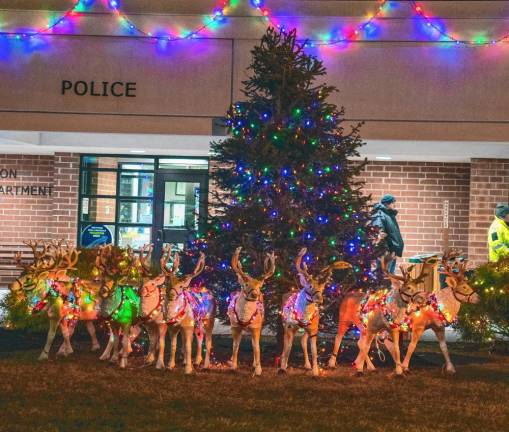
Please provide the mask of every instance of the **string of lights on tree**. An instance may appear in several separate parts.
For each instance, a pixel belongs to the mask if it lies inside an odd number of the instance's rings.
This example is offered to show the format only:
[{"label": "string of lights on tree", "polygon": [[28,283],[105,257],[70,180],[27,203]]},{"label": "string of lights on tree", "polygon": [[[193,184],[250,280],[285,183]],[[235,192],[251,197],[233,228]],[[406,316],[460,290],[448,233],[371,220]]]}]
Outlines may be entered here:
[{"label": "string of lights on tree", "polygon": [[[206,37],[202,33],[206,30],[211,30],[222,24],[226,24],[226,18],[236,2],[229,0],[218,0],[210,13],[204,16],[203,23],[194,29],[180,31],[178,35],[163,31],[148,30],[138,24],[123,11],[121,0],[102,0],[109,9],[117,18],[119,23],[128,33],[141,38],[147,38],[154,41],[164,41],[169,42]],[[367,39],[372,40],[377,28],[377,22],[381,18],[388,16],[392,8],[393,1],[385,0],[378,0],[378,5],[376,11],[368,15],[362,22],[355,26],[346,27],[340,31],[321,31],[317,32],[325,35],[316,39],[312,37],[307,39],[306,46],[310,47],[319,46],[331,46],[363,41]],[[467,46],[479,46],[494,45],[507,42],[509,38],[509,32],[498,37],[488,38],[481,34],[471,39],[460,37],[446,29],[441,19],[428,12],[417,1],[409,0],[406,4],[410,6],[415,16],[421,20],[424,28],[429,29],[427,33],[430,39],[443,43],[449,43]],[[45,26],[37,29],[0,31],[0,36],[16,39],[29,39],[50,34],[64,34],[59,29],[69,21],[81,16],[89,10],[96,0],[75,0],[74,4],[62,14],[51,18]],[[266,0],[249,0],[250,5],[271,25],[280,29],[285,27],[275,15],[271,13]]]}]

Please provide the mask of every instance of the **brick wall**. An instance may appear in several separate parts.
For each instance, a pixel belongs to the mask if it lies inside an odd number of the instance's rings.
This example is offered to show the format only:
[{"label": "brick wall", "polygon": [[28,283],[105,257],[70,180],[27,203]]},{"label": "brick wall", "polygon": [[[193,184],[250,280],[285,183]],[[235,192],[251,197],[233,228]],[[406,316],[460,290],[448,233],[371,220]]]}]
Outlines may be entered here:
[{"label": "brick wall", "polygon": [[[79,181],[79,155],[58,153],[53,156],[21,155],[0,155],[0,287],[5,286],[12,278],[12,251],[21,245],[23,240],[35,239],[44,240],[55,238],[68,240],[75,243],[77,236],[77,205]],[[7,175],[5,170],[9,170],[11,175]]]},{"label": "brick wall", "polygon": [[67,153],[56,153],[54,157],[54,182],[53,207],[52,217],[54,222],[52,224],[52,234],[53,238],[64,239],[76,244],[77,236],[78,206],[79,184],[79,164],[80,160],[79,155]]},{"label": "brick wall", "polygon": [[470,193],[469,241],[468,247],[471,261],[476,264],[487,261],[487,232],[490,224],[494,217],[494,210],[497,202],[509,202],[509,160],[491,159],[472,159],[471,164]]},{"label": "brick wall", "polygon": [[418,253],[439,251],[443,250],[443,200],[449,200],[449,246],[461,249],[466,253],[468,248],[470,168],[470,164],[447,163],[407,162],[384,162],[374,161],[368,163],[360,178],[366,182],[365,193],[372,195],[373,202],[377,202],[384,193],[391,193],[397,198],[398,220],[405,243],[404,259]]}]

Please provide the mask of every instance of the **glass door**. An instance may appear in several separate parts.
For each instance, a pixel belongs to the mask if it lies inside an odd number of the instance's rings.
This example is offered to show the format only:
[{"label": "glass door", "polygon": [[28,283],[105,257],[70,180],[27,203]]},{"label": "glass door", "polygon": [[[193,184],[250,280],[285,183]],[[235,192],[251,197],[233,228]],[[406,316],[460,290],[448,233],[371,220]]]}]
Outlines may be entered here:
[{"label": "glass door", "polygon": [[164,245],[169,243],[176,247],[183,249],[189,237],[190,231],[197,231],[206,218],[207,205],[208,183],[207,172],[190,170],[175,170],[156,173],[154,225],[153,235],[154,253],[154,258],[159,259]]}]

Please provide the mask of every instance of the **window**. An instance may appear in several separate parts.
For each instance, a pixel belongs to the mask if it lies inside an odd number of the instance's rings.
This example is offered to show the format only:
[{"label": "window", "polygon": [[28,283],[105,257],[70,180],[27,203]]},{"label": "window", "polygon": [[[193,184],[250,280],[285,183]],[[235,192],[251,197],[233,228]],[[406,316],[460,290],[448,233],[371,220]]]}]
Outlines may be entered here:
[{"label": "window", "polygon": [[[98,245],[111,243],[121,246],[130,246],[137,249],[151,241],[154,219],[154,193],[157,170],[175,171],[208,169],[208,159],[200,158],[155,157],[85,155],[81,156],[80,174],[79,221],[79,245],[86,247],[93,247]],[[191,210],[199,204],[199,183],[172,182],[166,184],[165,202],[159,204],[164,206],[164,225],[168,227],[187,227],[196,225],[195,214]]]}]

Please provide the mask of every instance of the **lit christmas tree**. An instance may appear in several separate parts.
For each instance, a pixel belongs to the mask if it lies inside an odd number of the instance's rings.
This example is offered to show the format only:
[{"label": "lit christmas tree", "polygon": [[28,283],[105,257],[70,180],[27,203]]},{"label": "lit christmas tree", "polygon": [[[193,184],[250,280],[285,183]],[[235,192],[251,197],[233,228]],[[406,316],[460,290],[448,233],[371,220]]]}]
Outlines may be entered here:
[{"label": "lit christmas tree", "polygon": [[348,134],[342,126],[344,110],[326,101],[336,88],[316,81],[327,73],[321,61],[305,52],[302,44],[297,41],[295,31],[286,32],[269,29],[252,52],[253,60],[249,68],[250,76],[243,84],[246,100],[232,105],[225,119],[232,137],[212,144],[212,180],[215,185],[213,211],[206,230],[193,242],[193,247],[205,251],[209,267],[204,276],[207,286],[215,291],[223,317],[229,294],[239,288],[238,281],[230,267],[230,259],[236,247],[243,246],[242,265],[252,276],[262,272],[264,253],[274,250],[277,257],[275,274],[264,289],[265,321],[272,328],[277,328],[282,295],[299,287],[293,260],[302,246],[307,247],[306,262],[312,271],[337,260],[346,260],[354,266],[353,275],[335,274],[336,283],[330,287],[328,293],[332,298],[347,286],[366,289],[378,279],[371,271],[371,263],[375,259],[366,197],[361,194],[362,183],[353,180],[364,164],[348,162],[349,157],[359,156],[358,149],[363,143],[359,134],[359,125],[353,126]]}]

